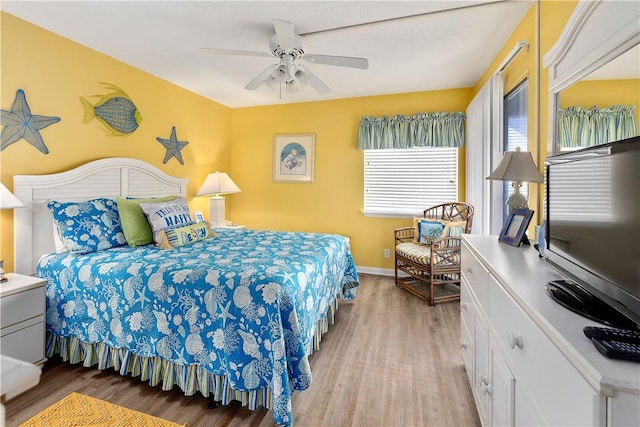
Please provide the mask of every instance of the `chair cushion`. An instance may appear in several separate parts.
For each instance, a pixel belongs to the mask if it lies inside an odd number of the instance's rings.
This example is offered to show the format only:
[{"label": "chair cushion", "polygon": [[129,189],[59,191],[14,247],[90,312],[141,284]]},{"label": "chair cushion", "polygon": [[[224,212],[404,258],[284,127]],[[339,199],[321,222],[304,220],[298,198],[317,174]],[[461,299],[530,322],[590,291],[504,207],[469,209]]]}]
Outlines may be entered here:
[{"label": "chair cushion", "polygon": [[[412,261],[420,264],[429,265],[431,251],[430,246],[423,244],[418,244],[411,242],[406,242],[396,245],[396,253],[401,256]],[[460,259],[459,252],[455,253],[447,253],[451,257],[443,264],[460,264]],[[439,263],[444,259],[436,252],[434,255],[434,262]]]}]

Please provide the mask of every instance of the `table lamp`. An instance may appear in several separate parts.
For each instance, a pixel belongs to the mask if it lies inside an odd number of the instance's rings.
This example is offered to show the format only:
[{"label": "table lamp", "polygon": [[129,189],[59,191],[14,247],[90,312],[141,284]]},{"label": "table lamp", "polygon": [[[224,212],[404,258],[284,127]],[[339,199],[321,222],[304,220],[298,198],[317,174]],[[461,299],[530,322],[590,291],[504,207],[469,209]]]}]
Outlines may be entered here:
[{"label": "table lamp", "polygon": [[225,226],[225,199],[220,195],[241,192],[239,188],[226,173],[217,171],[208,175],[196,195],[197,196],[207,196],[211,195],[210,202],[210,223],[212,227],[218,227]]},{"label": "table lamp", "polygon": [[[0,182],[0,209],[12,209],[25,206]],[[0,282],[5,282],[8,280],[4,275],[4,261],[0,258]]]},{"label": "table lamp", "polygon": [[531,153],[522,151],[517,146],[516,151],[506,151],[502,160],[497,168],[485,179],[505,181],[512,181],[514,192],[506,202],[509,214],[514,210],[520,208],[527,207],[527,200],[520,192],[520,188],[523,182],[536,182],[540,183],[544,181],[544,178],[534,163]]}]

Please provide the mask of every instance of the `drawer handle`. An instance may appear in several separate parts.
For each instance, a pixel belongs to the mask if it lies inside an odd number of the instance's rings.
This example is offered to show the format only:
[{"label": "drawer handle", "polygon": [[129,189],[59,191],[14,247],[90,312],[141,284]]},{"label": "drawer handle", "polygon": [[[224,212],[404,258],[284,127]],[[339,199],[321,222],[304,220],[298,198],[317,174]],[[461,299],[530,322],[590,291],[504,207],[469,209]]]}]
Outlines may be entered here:
[{"label": "drawer handle", "polygon": [[521,349],[523,348],[523,341],[522,336],[518,335],[516,335],[511,331],[509,331],[508,336],[508,341],[511,348],[513,349],[517,347]]},{"label": "drawer handle", "polygon": [[464,342],[461,343],[461,348],[462,350],[466,350],[468,347],[468,343]]},{"label": "drawer handle", "polygon": [[461,308],[465,310],[465,312],[468,308],[468,304],[466,303],[462,303],[461,306]]},{"label": "drawer handle", "polygon": [[492,392],[492,388],[490,384],[489,379],[487,376],[482,376],[481,379],[481,387],[483,394],[491,396]]},{"label": "drawer handle", "polygon": [[482,391],[484,395],[488,395],[491,396],[492,394],[492,388],[490,384],[486,384],[481,386],[482,390]]}]

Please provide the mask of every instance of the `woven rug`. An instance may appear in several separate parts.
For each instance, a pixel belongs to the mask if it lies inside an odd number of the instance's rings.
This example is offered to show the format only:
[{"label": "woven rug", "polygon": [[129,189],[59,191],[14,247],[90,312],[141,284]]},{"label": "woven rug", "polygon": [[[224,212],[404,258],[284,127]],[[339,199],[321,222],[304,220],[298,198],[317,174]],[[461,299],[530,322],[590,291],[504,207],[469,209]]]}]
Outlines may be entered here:
[{"label": "woven rug", "polygon": [[182,425],[140,412],[132,410],[97,399],[74,392],[39,413],[23,423],[19,427],[119,427],[187,427]]}]

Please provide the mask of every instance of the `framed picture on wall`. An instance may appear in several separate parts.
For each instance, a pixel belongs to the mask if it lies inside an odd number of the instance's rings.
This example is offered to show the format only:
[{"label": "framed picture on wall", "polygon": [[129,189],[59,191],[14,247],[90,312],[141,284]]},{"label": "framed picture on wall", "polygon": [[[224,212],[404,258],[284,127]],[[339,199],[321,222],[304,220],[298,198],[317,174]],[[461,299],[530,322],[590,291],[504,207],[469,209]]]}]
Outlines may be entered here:
[{"label": "framed picture on wall", "polygon": [[274,182],[287,182],[310,183],[314,183],[315,134],[275,134],[274,139],[273,178]]},{"label": "framed picture on wall", "polygon": [[499,236],[499,241],[516,247],[521,245],[522,243],[529,244],[529,241],[525,233],[532,218],[534,211],[524,208],[515,209],[508,217]]}]

